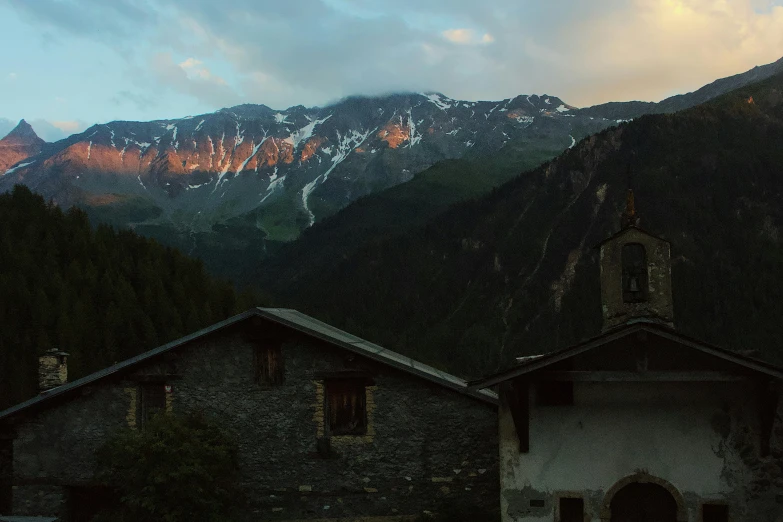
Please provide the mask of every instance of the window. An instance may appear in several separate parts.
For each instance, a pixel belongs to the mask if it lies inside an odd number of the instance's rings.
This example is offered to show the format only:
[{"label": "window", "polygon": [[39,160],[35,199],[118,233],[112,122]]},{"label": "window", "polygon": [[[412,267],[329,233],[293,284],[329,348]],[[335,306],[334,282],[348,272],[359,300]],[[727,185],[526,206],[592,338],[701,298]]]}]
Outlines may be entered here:
[{"label": "window", "polygon": [[569,381],[542,381],[537,383],[536,392],[536,404],[540,406],[566,406],[573,405],[574,399],[573,382]]},{"label": "window", "polygon": [[631,243],[623,246],[622,257],[623,298],[624,302],[642,302],[647,300],[648,296],[647,263],[646,252],[643,245],[636,243]]},{"label": "window", "polygon": [[559,522],[584,522],[584,500],[581,498],[566,498],[564,497],[559,499]]},{"label": "window", "polygon": [[103,486],[81,487],[67,487],[67,510],[69,522],[87,522],[92,521],[94,517],[102,511],[109,511],[115,509],[120,506],[120,500],[117,495],[111,488]]},{"label": "window", "polygon": [[728,505],[712,504],[702,504],[702,522],[729,522],[728,511]]},{"label": "window", "polygon": [[12,515],[12,504],[13,496],[12,492],[13,446],[13,439],[0,438],[0,514],[5,515]]},{"label": "window", "polygon": [[164,383],[156,383],[152,384],[146,384],[141,387],[140,427],[144,428],[144,424],[152,418],[156,414],[165,410],[166,404],[166,392]]},{"label": "window", "polygon": [[257,346],[254,353],[255,378],[257,383],[263,386],[269,386],[282,385],[284,378],[284,361],[282,355],[282,350],[280,345],[274,345],[270,346]]},{"label": "window", "polygon": [[329,434],[334,435],[365,435],[367,426],[366,417],[366,401],[365,380],[356,378],[336,379],[326,381],[326,394],[327,404],[326,410],[328,418]]}]

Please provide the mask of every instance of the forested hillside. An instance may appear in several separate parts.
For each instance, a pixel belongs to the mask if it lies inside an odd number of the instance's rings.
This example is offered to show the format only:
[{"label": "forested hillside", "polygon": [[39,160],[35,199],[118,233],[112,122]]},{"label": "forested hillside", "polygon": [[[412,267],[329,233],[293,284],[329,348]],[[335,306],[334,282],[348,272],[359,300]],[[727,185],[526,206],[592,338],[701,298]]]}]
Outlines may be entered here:
[{"label": "forested hillside", "polygon": [[634,187],[643,227],[672,241],[676,325],[682,331],[729,348],[745,350],[776,362],[783,362],[779,341],[783,336],[783,278],[783,250],[781,246],[783,158],[783,74],[743,88],[703,105],[674,114],[646,116],[588,138],[556,159],[500,187],[484,198],[460,204],[423,225],[378,234],[344,252],[334,245],[330,246],[339,261],[310,271],[305,265],[277,283],[276,290],[286,303],[391,348],[463,375],[476,376],[509,363],[514,356],[551,350],[599,333],[600,317],[597,254],[594,245],[617,230],[626,188]]},{"label": "forested hillside", "polygon": [[64,213],[24,187],[18,186],[10,193],[0,195],[0,325],[0,409],[37,394],[37,355],[51,346],[69,352],[69,379],[75,379],[218,321],[256,304],[249,295],[238,296],[229,284],[213,280],[204,271],[202,263],[127,230],[118,232],[107,226],[91,227],[84,212],[73,208]]}]

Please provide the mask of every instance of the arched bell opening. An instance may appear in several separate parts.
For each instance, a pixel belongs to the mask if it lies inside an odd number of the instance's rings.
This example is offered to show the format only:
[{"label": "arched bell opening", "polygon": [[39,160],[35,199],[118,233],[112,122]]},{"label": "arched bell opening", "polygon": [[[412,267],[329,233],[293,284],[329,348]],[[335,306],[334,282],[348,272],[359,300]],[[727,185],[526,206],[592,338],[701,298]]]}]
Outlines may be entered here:
[{"label": "arched bell opening", "polygon": [[627,303],[635,303],[647,301],[649,296],[647,253],[645,247],[639,243],[629,243],[622,246],[622,276],[623,300]]}]

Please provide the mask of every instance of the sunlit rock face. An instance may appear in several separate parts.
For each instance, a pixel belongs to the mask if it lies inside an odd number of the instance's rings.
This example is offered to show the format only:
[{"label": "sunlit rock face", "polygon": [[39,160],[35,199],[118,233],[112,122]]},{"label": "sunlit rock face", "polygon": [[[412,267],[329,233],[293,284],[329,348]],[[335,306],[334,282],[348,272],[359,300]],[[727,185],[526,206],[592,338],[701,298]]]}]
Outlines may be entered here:
[{"label": "sunlit rock face", "polygon": [[25,120],[21,120],[17,126],[6,136],[0,142],[0,174],[5,172],[14,165],[29,157],[39,153],[45,141],[38,137],[33,129]]},{"label": "sunlit rock face", "polygon": [[[494,153],[513,140],[524,143],[544,138],[549,146],[566,148],[577,138],[616,122],[580,115],[554,96],[521,96],[500,101],[473,102],[454,100],[433,92],[367,98],[351,97],[331,106],[308,108],[299,106],[277,111],[262,105],[242,105],[199,116],[152,122],[113,122],[94,126],[81,133],[44,147],[26,123],[11,134],[26,138],[23,151],[5,160],[0,190],[9,190],[16,182],[25,184],[61,205],[112,208],[121,204],[154,208],[154,227],[166,226],[182,235],[212,229],[235,218],[250,223],[269,240],[293,240],[305,228],[363,196],[402,183],[440,160]],[[134,219],[114,220],[116,226],[132,225],[143,233],[150,221],[134,212]]]}]

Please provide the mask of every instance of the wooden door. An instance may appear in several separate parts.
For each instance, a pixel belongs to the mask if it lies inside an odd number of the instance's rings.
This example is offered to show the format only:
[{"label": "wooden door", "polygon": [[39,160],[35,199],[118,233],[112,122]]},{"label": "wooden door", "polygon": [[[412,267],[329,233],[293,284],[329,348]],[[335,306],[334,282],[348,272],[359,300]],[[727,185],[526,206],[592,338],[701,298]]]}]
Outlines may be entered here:
[{"label": "wooden door", "polygon": [[648,483],[632,483],[617,491],[611,502],[611,522],[676,522],[677,507],[675,499],[665,488],[656,484]]}]

